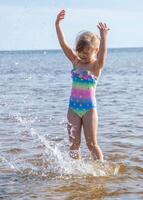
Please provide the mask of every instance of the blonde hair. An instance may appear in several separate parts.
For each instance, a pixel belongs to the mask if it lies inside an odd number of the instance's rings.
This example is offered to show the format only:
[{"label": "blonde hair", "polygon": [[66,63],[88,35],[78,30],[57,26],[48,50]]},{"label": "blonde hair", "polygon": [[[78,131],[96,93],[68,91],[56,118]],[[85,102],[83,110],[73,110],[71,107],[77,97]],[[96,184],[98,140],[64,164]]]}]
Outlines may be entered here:
[{"label": "blonde hair", "polygon": [[89,31],[84,31],[80,32],[76,38],[76,46],[75,50],[78,52],[81,52],[86,49],[90,50],[93,49],[97,49],[95,48],[99,49],[100,41],[100,37],[94,33],[93,33]]}]

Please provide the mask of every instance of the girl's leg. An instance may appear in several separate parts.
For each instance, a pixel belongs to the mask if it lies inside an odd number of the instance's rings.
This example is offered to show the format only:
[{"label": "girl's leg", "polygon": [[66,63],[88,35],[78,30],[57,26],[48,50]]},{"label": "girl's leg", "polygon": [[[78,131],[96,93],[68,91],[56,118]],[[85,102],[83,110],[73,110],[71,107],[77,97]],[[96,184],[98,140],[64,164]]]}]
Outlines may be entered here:
[{"label": "girl's leg", "polygon": [[87,146],[88,146],[88,150],[89,149],[94,160],[98,159],[102,161],[103,161],[103,155],[101,150],[97,142],[97,137],[98,121],[98,117],[97,110],[93,109],[90,110],[84,115],[82,119],[84,132]]},{"label": "girl's leg", "polygon": [[70,156],[75,159],[79,159],[80,157],[80,151],[81,137],[81,133],[82,121],[80,117],[73,111],[70,109],[69,108],[67,115],[68,122],[67,127],[69,136],[70,146]]}]

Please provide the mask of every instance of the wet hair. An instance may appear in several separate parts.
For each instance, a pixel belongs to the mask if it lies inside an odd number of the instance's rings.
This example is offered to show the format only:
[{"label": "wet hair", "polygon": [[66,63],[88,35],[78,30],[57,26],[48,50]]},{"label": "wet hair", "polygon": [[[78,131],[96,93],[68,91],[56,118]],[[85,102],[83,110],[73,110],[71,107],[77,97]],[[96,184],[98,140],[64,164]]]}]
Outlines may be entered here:
[{"label": "wet hair", "polygon": [[93,33],[89,31],[84,31],[80,32],[76,38],[76,46],[75,50],[78,52],[81,52],[85,50],[92,50],[98,48],[99,50],[100,41],[100,37],[94,33]]}]

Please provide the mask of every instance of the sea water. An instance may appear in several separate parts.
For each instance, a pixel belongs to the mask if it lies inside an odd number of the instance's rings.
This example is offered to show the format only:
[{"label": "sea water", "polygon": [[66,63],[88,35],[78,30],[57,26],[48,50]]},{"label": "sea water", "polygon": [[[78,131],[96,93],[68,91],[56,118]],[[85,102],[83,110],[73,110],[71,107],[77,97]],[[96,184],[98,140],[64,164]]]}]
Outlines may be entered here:
[{"label": "sea water", "polygon": [[81,153],[82,159],[77,161],[70,158],[68,153],[69,147],[67,128],[67,119],[66,117],[71,86],[71,76],[70,72],[72,68],[71,63],[67,60],[62,51],[54,50],[28,51],[1,51],[0,54],[0,146],[0,198],[6,200],[26,200],[33,199],[44,200],[73,199],[77,200],[104,199],[143,199],[143,126],[142,122],[143,116],[143,108],[142,104],[143,94],[143,48],[126,48],[122,49],[109,49],[106,65],[98,82],[96,94],[99,119],[98,140],[104,155],[105,162],[95,162],[91,159],[90,154],[86,146],[83,131],[82,136]]}]

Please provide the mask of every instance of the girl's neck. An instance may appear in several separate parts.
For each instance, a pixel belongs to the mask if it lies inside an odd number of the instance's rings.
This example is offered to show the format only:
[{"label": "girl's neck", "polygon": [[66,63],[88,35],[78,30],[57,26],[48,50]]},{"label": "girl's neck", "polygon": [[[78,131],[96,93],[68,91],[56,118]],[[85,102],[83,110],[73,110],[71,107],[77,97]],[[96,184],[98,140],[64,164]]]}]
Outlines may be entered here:
[{"label": "girl's neck", "polygon": [[79,58],[79,63],[84,64],[82,65],[87,65],[92,64],[96,61],[95,57],[94,59],[92,59],[88,61],[84,61],[80,59]]}]

